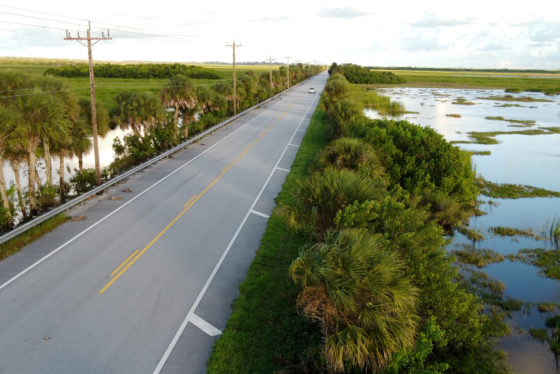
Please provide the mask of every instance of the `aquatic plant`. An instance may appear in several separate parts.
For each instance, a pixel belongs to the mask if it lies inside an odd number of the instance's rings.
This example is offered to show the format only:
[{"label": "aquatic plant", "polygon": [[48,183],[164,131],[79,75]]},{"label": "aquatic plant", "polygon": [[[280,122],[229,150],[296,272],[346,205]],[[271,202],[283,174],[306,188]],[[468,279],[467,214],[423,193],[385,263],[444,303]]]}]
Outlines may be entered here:
[{"label": "aquatic plant", "polygon": [[559,248],[560,240],[560,217],[555,217],[557,218],[552,219],[549,230],[549,239],[553,245],[557,248]]},{"label": "aquatic plant", "polygon": [[455,255],[460,263],[472,265],[481,268],[493,263],[498,263],[503,261],[504,257],[499,253],[493,250],[489,249],[477,249],[472,246],[466,245],[463,249],[459,250],[453,250],[451,253]]},{"label": "aquatic plant", "polygon": [[482,97],[478,97],[478,99],[486,100],[501,101],[527,102],[552,102],[552,100],[544,99],[538,99],[530,97],[523,96],[521,97],[517,97],[510,95],[505,95],[503,96],[496,96]]},{"label": "aquatic plant", "polygon": [[462,115],[453,113],[451,114],[446,114],[447,117],[457,118],[461,118],[461,116]]},{"label": "aquatic plant", "polygon": [[459,98],[452,102],[452,104],[459,105],[475,105],[475,103],[471,102],[464,98]]},{"label": "aquatic plant", "polygon": [[503,184],[491,182],[479,177],[477,180],[480,191],[483,195],[494,198],[505,198],[512,199],[534,197],[560,197],[560,192],[548,190],[532,186],[512,184]]},{"label": "aquatic plant", "polygon": [[494,234],[500,236],[517,236],[534,237],[535,235],[532,229],[521,229],[508,227],[498,226],[494,226],[496,227],[491,227],[487,230]]},{"label": "aquatic plant", "polygon": [[549,250],[542,248],[535,249],[522,249],[515,255],[509,255],[506,257],[512,261],[518,261],[539,267],[539,273],[546,277],[554,279],[560,279],[560,249],[555,249]]}]

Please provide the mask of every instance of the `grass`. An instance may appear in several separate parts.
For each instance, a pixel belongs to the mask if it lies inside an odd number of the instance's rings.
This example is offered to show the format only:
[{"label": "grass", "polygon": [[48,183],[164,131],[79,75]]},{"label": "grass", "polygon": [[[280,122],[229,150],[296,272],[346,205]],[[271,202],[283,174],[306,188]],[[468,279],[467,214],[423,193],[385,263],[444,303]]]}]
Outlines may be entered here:
[{"label": "grass", "polygon": [[457,118],[461,118],[461,115],[459,114],[446,114],[447,117]]},{"label": "grass", "polygon": [[428,70],[414,69],[391,69],[384,68],[383,70],[393,72],[406,80],[406,83],[398,86],[410,87],[451,88],[479,88],[516,90],[515,92],[529,91],[530,92],[542,92],[549,95],[560,94],[560,76],[560,72],[540,72],[536,73],[516,72],[478,71],[464,70],[440,70],[432,69]]},{"label": "grass", "polygon": [[500,116],[487,116],[486,119],[489,120],[505,121],[516,124],[522,125],[522,127],[527,127],[532,126],[536,124],[536,121],[532,120],[525,120],[505,119],[504,117]]},{"label": "grass", "polygon": [[558,248],[560,244],[560,218],[554,218],[551,223],[550,226],[548,234],[549,235],[549,239],[553,245],[554,245]]},{"label": "grass", "polygon": [[[299,291],[287,274],[291,262],[298,256],[299,248],[309,243],[310,239],[302,235],[290,231],[284,218],[278,214],[273,214],[270,219],[260,247],[244,281],[240,287],[240,295],[233,305],[233,310],[223,334],[216,342],[207,367],[207,373],[264,373],[281,372],[287,368],[297,368],[303,358],[314,354],[313,347],[318,347],[321,340],[320,331],[296,310],[296,301]],[[284,205],[292,203],[299,180],[305,177],[310,165],[314,162],[319,151],[327,143],[323,122],[325,114],[318,109],[314,115],[294,163],[281,192],[277,198],[276,212]]]},{"label": "grass", "polygon": [[539,303],[538,302],[537,307],[540,312],[551,312],[556,309],[558,305],[554,303]]},{"label": "grass", "polygon": [[491,155],[491,151],[486,150],[484,151],[478,151],[472,150],[474,151],[465,151],[472,155]]},{"label": "grass", "polygon": [[42,236],[52,231],[57,227],[67,221],[69,218],[66,214],[62,213],[50,219],[45,221],[38,225],[15,237],[0,245],[0,261],[13,254],[18,252],[22,248]]},{"label": "grass", "polygon": [[484,235],[479,231],[481,230],[471,229],[464,225],[462,225],[457,228],[457,231],[464,235],[465,236],[470,240],[475,241],[479,241],[484,240]]},{"label": "grass", "polygon": [[482,297],[487,300],[501,300],[506,287],[502,282],[496,279],[488,277],[488,274],[483,271],[472,269],[467,269],[466,272],[470,274],[468,281],[467,287],[471,290],[476,294]]},{"label": "grass", "polygon": [[514,236],[535,237],[535,235],[532,229],[520,229],[508,227],[497,226],[495,227],[490,227],[488,230],[492,233],[499,236],[507,236],[509,237]]},{"label": "grass", "polygon": [[540,99],[529,97],[517,97],[510,95],[504,95],[502,96],[477,97],[479,98],[477,99],[486,100],[498,101],[519,102],[552,102],[552,100],[544,99]]},{"label": "grass", "polygon": [[[96,92],[96,99],[109,110],[115,105],[114,97],[122,90],[130,90],[140,92],[149,91],[159,96],[162,86],[167,83],[168,79],[136,79],[114,78],[99,78],[95,78]],[[56,59],[0,57],[0,71],[10,70],[29,74],[35,76],[41,76],[48,68],[75,63],[87,63],[87,60],[76,60]],[[187,63],[190,65],[197,65],[212,69],[218,72],[222,78],[220,79],[193,79],[194,86],[208,86],[223,82],[231,82],[233,78],[232,66],[225,64],[205,64]],[[80,96],[90,98],[89,83],[89,78],[85,77],[78,77],[76,78],[61,78],[69,88],[73,90]],[[269,65],[236,65],[238,79],[241,79],[245,73],[252,70],[257,72],[268,71]],[[120,64],[117,62],[111,62],[95,61],[98,63],[105,63]],[[272,65],[273,70],[277,70],[281,65]]]},{"label": "grass", "polygon": [[373,109],[377,111],[380,115],[385,116],[387,115],[392,116],[397,116],[406,113],[404,105],[399,102],[393,101],[388,97],[380,95],[372,90],[369,90],[366,86],[361,89],[356,91],[354,95],[355,100],[362,103],[364,107]]},{"label": "grass", "polygon": [[522,249],[515,255],[510,255],[506,257],[513,261],[520,261],[540,268],[539,273],[543,276],[553,279],[560,279],[560,249],[553,249],[549,250],[542,248],[538,248],[536,249]]},{"label": "grass", "polygon": [[478,181],[479,187],[483,195],[493,198],[506,198],[511,199],[537,197],[560,197],[560,192],[552,191],[541,188],[525,185],[495,183],[479,178]]},{"label": "grass", "polygon": [[452,102],[452,104],[459,105],[475,105],[475,103],[471,102],[464,98],[459,98]]},{"label": "grass", "polygon": [[493,263],[498,263],[504,261],[504,257],[497,252],[490,249],[476,249],[471,246],[465,246],[465,248],[458,250],[453,250],[452,253],[456,256],[458,261],[464,264],[472,265],[478,267],[476,268],[481,268]]}]

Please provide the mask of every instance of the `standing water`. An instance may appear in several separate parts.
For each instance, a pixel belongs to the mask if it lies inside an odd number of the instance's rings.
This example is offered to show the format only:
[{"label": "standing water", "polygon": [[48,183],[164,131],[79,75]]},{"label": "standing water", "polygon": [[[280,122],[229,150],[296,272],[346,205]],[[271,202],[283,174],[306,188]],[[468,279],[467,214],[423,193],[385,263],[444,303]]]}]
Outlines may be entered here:
[{"label": "standing water", "polygon": [[[523,249],[553,249],[555,245],[545,238],[552,222],[560,213],[560,198],[491,199],[481,195],[481,209],[488,214],[470,218],[469,228],[477,230],[484,235],[484,239],[474,242],[457,232],[448,248],[452,250],[473,246],[478,249],[486,248],[494,250],[505,257],[504,261],[487,266],[481,269],[492,278],[497,279],[505,285],[504,297],[524,301],[524,306],[520,310],[512,311],[508,320],[513,334],[501,339],[499,346],[507,352],[509,363],[515,373],[558,373],[556,360],[548,345],[530,336],[529,328],[546,329],[545,320],[560,313],[560,280],[545,277],[539,268],[511,257]],[[441,89],[419,88],[388,88],[379,90],[381,94],[403,103],[408,113],[397,118],[433,128],[450,141],[472,141],[468,132],[509,132],[560,126],[560,101],[558,97],[535,93],[511,94],[507,101],[503,100],[504,90]],[[495,137],[499,144],[457,144],[463,149],[471,151],[490,151],[485,155],[472,155],[473,165],[478,175],[491,182],[528,185],[560,192],[560,134],[523,135],[519,134],[503,134]],[[498,236],[489,228],[498,226],[523,230],[534,235]],[[377,112],[368,109],[365,114],[372,118],[379,118]],[[519,101],[523,97],[535,100]]]}]

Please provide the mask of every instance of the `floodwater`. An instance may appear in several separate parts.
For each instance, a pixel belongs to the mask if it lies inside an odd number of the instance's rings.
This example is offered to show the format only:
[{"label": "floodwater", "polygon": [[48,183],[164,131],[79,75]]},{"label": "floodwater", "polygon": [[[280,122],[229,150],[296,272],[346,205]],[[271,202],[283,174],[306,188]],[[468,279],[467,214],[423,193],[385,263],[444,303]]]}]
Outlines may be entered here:
[{"label": "floodwater", "polygon": [[[420,125],[432,127],[450,141],[470,140],[468,134],[472,131],[516,131],[541,127],[560,127],[560,97],[534,93],[506,94],[515,97],[528,97],[547,100],[551,102],[523,102],[488,100],[483,98],[506,95],[503,90],[406,88],[379,89],[380,93],[404,104],[407,111],[414,112],[397,117]],[[560,134],[528,135],[505,134],[496,136],[499,144],[490,145],[474,144],[457,144],[463,149],[473,151],[490,151],[491,155],[473,155],[472,160],[477,174],[492,182],[530,185],[560,192]],[[552,219],[560,216],[560,198],[490,199],[481,196],[481,208],[487,215],[470,218],[469,227],[480,231],[486,238],[474,244],[479,248],[489,248],[505,255],[514,254],[525,248],[553,248],[549,241],[523,237],[500,237],[488,231],[490,227],[501,226],[532,230],[537,234],[545,233]],[[545,328],[545,320],[559,313],[559,309],[547,313],[539,312],[536,306],[532,305],[513,313],[509,321],[513,335],[501,339],[499,346],[508,353],[508,361],[515,373],[559,373],[554,356],[546,345],[532,338],[527,331],[531,328]],[[538,268],[527,264],[506,260],[481,269],[491,277],[499,280],[506,285],[505,295],[531,303],[560,303],[560,281],[540,276]],[[485,119],[498,116],[508,119],[534,121],[535,125],[528,127],[516,127],[508,121]],[[457,232],[448,248],[453,249],[473,242]],[[366,110],[366,114],[374,119],[379,117],[375,111]],[[461,98],[474,105],[452,104]],[[459,114],[460,118],[449,117],[448,114]]]},{"label": "floodwater", "polygon": [[[102,138],[100,137],[98,142],[100,158],[100,168],[108,167],[114,159],[114,153],[112,148],[113,140],[117,137],[122,139],[124,135],[132,133],[132,130],[122,130],[117,128],[108,132],[106,136]],[[65,180],[69,181],[78,168],[78,160],[76,156],[69,158],[65,158]],[[7,160],[4,164],[4,171],[6,179],[6,183],[8,187],[12,184],[15,184],[14,174]],[[93,150],[83,156],[83,165],[84,169],[90,168],[94,168],[95,162]],[[58,184],[59,176],[59,158],[54,155],[52,163],[53,182]],[[26,163],[22,163],[20,172],[22,186],[25,190],[27,186],[28,171]],[[45,165],[43,159],[38,159],[37,168],[38,173],[44,183],[46,179]]]}]

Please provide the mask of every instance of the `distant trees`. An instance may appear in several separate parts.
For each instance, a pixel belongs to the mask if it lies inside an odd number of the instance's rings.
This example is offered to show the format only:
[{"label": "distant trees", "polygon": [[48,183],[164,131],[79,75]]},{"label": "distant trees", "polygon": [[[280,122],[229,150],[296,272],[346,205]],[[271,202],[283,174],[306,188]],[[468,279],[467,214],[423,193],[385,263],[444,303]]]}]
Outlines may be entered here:
[{"label": "distant trees", "polygon": [[399,84],[407,82],[402,77],[398,76],[391,72],[381,71],[373,71],[368,68],[353,64],[344,64],[340,65],[333,63],[328,70],[329,74],[339,73],[344,75],[347,80],[351,83],[358,84]]},{"label": "distant trees", "polygon": [[[176,64],[96,64],[94,67],[96,77],[105,78],[122,78],[145,79],[154,78],[163,79],[170,78],[176,75],[183,75],[190,78],[197,79],[218,79],[223,78],[216,71],[199,66],[191,65],[187,65],[175,63]],[[89,77],[88,64],[79,64],[77,65],[67,65],[54,68],[50,68],[45,71],[45,75],[71,78],[72,77]]]}]

